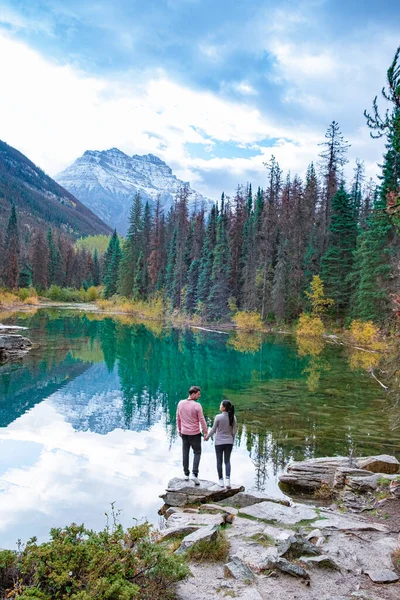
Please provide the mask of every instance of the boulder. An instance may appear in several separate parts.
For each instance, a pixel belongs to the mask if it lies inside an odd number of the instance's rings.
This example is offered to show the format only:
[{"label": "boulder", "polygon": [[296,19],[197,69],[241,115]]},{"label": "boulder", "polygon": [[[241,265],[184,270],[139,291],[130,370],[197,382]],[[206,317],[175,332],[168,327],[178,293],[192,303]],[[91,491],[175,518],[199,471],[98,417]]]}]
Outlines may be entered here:
[{"label": "boulder", "polygon": [[371,476],[371,471],[364,469],[344,467],[338,467],[335,472],[333,486],[335,489],[339,489],[343,488],[348,481],[349,478],[367,478]]},{"label": "boulder", "polygon": [[252,517],[263,521],[283,523],[289,525],[294,525],[302,520],[311,521],[318,518],[318,515],[314,509],[308,506],[302,505],[294,505],[289,507],[279,505],[269,502],[262,502],[251,506],[249,506],[240,510],[239,515],[242,516]]},{"label": "boulder", "polygon": [[166,524],[166,528],[170,528],[183,527],[189,525],[195,525],[199,527],[206,526],[219,526],[225,524],[225,516],[223,513],[213,514],[203,514],[199,513],[195,514],[182,512],[171,515]]},{"label": "boulder", "polygon": [[279,476],[280,482],[290,488],[296,488],[310,492],[320,488],[323,482],[333,486],[336,470],[339,468],[351,468],[358,467],[352,460],[347,457],[329,457],[325,458],[310,459],[306,461],[299,461],[290,463],[287,468],[287,472]]},{"label": "boulder", "polygon": [[19,356],[24,354],[31,348],[32,344],[30,340],[20,335],[8,334],[2,334],[0,337],[0,360],[6,360],[13,356]]},{"label": "boulder", "polygon": [[299,534],[294,534],[283,541],[278,545],[277,551],[278,555],[284,558],[290,559],[294,559],[298,558],[304,554],[314,556],[318,556],[320,553],[316,546],[312,544],[305,539]]},{"label": "boulder", "polygon": [[216,483],[205,480],[200,480],[200,485],[196,486],[193,482],[178,478],[174,478],[168,484],[165,494],[160,496],[168,506],[182,507],[194,503],[206,503],[218,501],[228,498],[244,490],[243,486],[232,485],[230,489],[224,488],[220,488]]},{"label": "boulder", "polygon": [[349,531],[375,531],[385,533],[389,532],[388,527],[380,523],[373,523],[355,515],[348,516],[321,510],[320,513],[321,519],[315,521],[314,526],[324,531],[328,530]]},{"label": "boulder", "polygon": [[253,573],[249,567],[239,558],[239,557],[235,556],[230,559],[230,561],[224,565],[224,575],[227,577],[232,577],[237,580],[249,583],[253,581],[255,577]]},{"label": "boulder", "polygon": [[159,534],[159,541],[164,541],[177,538],[184,537],[198,530],[201,525],[186,525],[182,526],[172,527],[161,531]]},{"label": "boulder", "polygon": [[176,513],[181,512],[181,509],[176,507],[170,507],[165,511],[164,515],[167,520],[171,515],[172,515]]},{"label": "boulder", "polygon": [[399,576],[395,572],[388,569],[375,569],[373,570],[366,571],[366,573],[374,583],[386,584],[389,583],[395,583],[399,580]]},{"label": "boulder", "polygon": [[305,569],[283,558],[268,558],[264,563],[262,569],[265,570],[277,570],[295,577],[298,577],[308,581],[311,578]]},{"label": "boulder", "polygon": [[202,504],[200,508],[200,513],[206,512],[214,514],[217,513],[223,513],[230,514],[236,516],[238,513],[238,509],[228,506],[223,506],[216,504]]},{"label": "boulder", "polygon": [[398,460],[394,456],[388,455],[380,455],[364,458],[358,459],[358,463],[360,468],[376,473],[390,474],[394,474],[398,473],[400,464]]},{"label": "boulder", "polygon": [[269,495],[262,492],[255,491],[251,491],[245,492],[243,491],[236,494],[232,497],[228,499],[221,500],[218,504],[223,506],[228,505],[238,509],[244,508],[258,503],[267,501],[287,506],[290,506],[291,502],[287,498],[274,497]]},{"label": "boulder", "polygon": [[340,571],[339,565],[330,557],[326,555],[320,555],[318,556],[300,556],[299,559],[305,566],[310,567],[315,567],[328,569],[332,570],[336,570]]},{"label": "boulder", "polygon": [[192,546],[196,543],[201,541],[210,542],[216,539],[218,535],[218,526],[214,525],[209,525],[211,526],[201,527],[194,532],[188,535],[183,539],[180,547],[175,552],[175,554],[181,554],[188,550]]}]

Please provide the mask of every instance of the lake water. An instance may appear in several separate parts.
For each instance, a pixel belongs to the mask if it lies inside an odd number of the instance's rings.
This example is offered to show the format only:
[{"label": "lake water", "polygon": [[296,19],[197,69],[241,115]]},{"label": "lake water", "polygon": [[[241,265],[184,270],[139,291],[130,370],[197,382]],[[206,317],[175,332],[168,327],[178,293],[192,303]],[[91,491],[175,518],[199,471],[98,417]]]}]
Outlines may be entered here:
[{"label": "lake water", "polygon": [[[96,529],[103,528],[112,501],[121,512],[120,520],[126,526],[135,518],[158,522],[157,512],[163,502],[158,498],[170,478],[181,475],[181,445],[175,426],[176,405],[192,384],[201,386],[203,410],[210,424],[217,411],[224,396],[236,404],[239,432],[232,457],[232,481],[280,496],[278,478],[288,461],[327,455],[347,455],[352,449],[358,455],[384,453],[400,455],[400,430],[394,426],[394,409],[380,387],[364,370],[374,355],[348,353],[345,348],[319,341],[297,344],[293,336],[266,336],[217,333],[191,329],[164,328],[160,323],[136,323],[128,317],[112,317],[74,311],[41,309],[32,314],[1,315],[0,321],[29,327],[27,334],[38,345],[20,363],[0,366],[0,548],[13,548],[19,538],[25,541],[34,535],[44,541],[51,527],[77,522]],[[212,442],[204,443],[199,477],[216,480],[215,458]]]}]

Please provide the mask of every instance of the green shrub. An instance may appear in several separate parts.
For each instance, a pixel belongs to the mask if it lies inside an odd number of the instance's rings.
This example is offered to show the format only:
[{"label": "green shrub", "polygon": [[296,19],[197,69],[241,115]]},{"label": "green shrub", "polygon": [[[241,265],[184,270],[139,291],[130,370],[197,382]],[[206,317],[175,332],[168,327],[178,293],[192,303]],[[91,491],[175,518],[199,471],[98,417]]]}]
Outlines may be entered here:
[{"label": "green shrub", "polygon": [[63,529],[52,529],[50,533],[50,541],[38,545],[35,538],[29,541],[21,552],[0,551],[0,597],[24,599],[58,600],[109,600],[114,599],[125,600],[138,599],[142,600],[169,599],[174,598],[174,583],[187,576],[189,572],[183,558],[170,554],[166,548],[153,542],[151,526],[147,522],[124,530],[120,524],[115,523],[113,528],[106,527],[103,531],[97,533],[84,527],[73,524]]},{"label": "green shrub", "polygon": [[32,298],[37,297],[37,293],[35,289],[36,288],[20,288],[18,291],[18,297],[21,301],[25,302],[28,298]]}]

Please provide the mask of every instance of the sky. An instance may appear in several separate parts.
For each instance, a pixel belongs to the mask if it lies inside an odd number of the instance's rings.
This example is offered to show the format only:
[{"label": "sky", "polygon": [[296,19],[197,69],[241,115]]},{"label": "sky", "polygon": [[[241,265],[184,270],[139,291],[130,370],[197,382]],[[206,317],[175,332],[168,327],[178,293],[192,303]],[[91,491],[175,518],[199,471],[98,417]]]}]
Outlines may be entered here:
[{"label": "sky", "polygon": [[0,139],[20,150],[53,177],[86,151],[116,147],[130,155],[152,153],[165,160],[179,178],[189,181],[194,189],[215,200],[224,191],[231,196],[238,184],[267,185],[265,164],[273,153],[284,172],[303,176],[309,163],[317,160],[327,127],[335,119],[351,146],[348,155],[347,176],[351,178],[357,157],[364,161],[367,176],[376,176],[384,143],[370,138],[363,114],[384,85],[387,70],[400,43],[400,1],[394,0],[225,0],[55,0],[0,0]]}]

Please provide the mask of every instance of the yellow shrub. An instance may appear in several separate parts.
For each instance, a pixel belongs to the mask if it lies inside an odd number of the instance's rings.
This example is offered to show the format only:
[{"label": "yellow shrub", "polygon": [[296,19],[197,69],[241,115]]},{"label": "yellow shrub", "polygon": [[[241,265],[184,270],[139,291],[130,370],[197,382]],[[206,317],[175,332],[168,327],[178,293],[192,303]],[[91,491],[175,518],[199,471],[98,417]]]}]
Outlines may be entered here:
[{"label": "yellow shrub", "polygon": [[314,317],[303,312],[300,316],[296,332],[296,336],[306,336],[310,337],[317,336],[322,336],[324,332],[324,326],[322,320],[318,317]]},{"label": "yellow shrub", "polygon": [[353,320],[350,326],[350,330],[352,338],[355,344],[375,350],[385,350],[385,343],[379,340],[379,332],[377,328],[372,321],[367,321],[365,322],[357,320]]},{"label": "yellow shrub", "polygon": [[113,302],[109,300],[101,299],[100,299],[96,301],[97,306],[101,309],[99,310],[111,310],[114,306]]},{"label": "yellow shrub", "polygon": [[260,314],[255,311],[251,312],[245,311],[239,311],[234,315],[233,320],[237,328],[249,332],[256,331],[260,331],[263,329],[263,325],[262,320]]},{"label": "yellow shrub", "polygon": [[229,339],[228,345],[232,347],[237,351],[243,353],[253,353],[257,352],[260,348],[262,339],[260,335],[258,334],[239,331],[235,336]]},{"label": "yellow shrub", "polygon": [[31,305],[38,305],[39,303],[38,297],[34,295],[33,295],[24,299],[24,304]]},{"label": "yellow shrub", "polygon": [[0,290],[0,306],[3,307],[7,307],[12,306],[18,303],[18,298],[19,297],[14,294],[4,290]]}]

